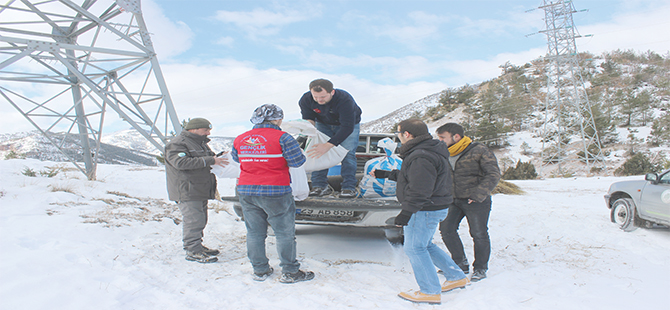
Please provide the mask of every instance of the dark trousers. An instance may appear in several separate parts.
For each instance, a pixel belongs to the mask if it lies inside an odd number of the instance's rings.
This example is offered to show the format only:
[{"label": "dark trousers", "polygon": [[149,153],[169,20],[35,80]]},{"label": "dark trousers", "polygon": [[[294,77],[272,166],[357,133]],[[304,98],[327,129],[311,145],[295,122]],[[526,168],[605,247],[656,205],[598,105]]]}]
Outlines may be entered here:
[{"label": "dark trousers", "polygon": [[475,259],[473,265],[474,270],[487,270],[491,250],[490,241],[488,233],[488,221],[491,209],[492,200],[489,195],[482,203],[474,202],[468,204],[468,199],[455,199],[453,204],[449,208],[447,216],[440,224],[440,232],[443,240],[455,263],[462,267],[468,266],[468,260],[465,254],[462,242],[459,236],[458,231],[460,223],[465,216],[468,222],[470,235],[473,239],[474,245],[474,253]]}]

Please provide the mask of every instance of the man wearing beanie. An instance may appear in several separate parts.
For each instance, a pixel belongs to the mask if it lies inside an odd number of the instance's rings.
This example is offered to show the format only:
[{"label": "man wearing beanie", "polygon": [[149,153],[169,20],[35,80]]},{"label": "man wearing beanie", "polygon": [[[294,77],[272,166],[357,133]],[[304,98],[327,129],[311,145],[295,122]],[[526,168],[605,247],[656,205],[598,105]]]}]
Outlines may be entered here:
[{"label": "man wearing beanie", "polygon": [[454,204],[450,207],[447,217],[440,225],[440,230],[443,240],[453,259],[462,269],[465,273],[469,273],[469,264],[458,231],[461,220],[466,216],[469,227],[469,231],[474,243],[474,252],[473,273],[470,279],[475,282],[486,278],[486,274],[491,250],[490,240],[487,227],[492,204],[491,193],[498,183],[501,175],[497,160],[493,153],[486,145],[473,141],[468,137],[464,135],[463,127],[455,123],[447,123],[437,128],[437,135],[448,147],[451,156],[449,160],[453,170],[454,190]]},{"label": "man wearing beanie", "polygon": [[165,147],[165,161],[169,199],[177,202],[183,218],[183,247],[186,251],[186,260],[204,263],[216,262],[219,250],[208,248],[202,245],[203,231],[207,223],[208,215],[208,199],[214,199],[216,191],[216,176],[210,172],[211,166],[216,164],[223,166],[229,162],[224,158],[218,158],[207,144],[210,140],[207,136],[209,135],[212,127],[210,122],[203,118],[193,118],[185,126],[180,135],[172,139]]},{"label": "man wearing beanie", "polygon": [[295,221],[296,208],[290,185],[291,181],[288,167],[300,167],[306,160],[298,143],[290,134],[281,131],[280,126],[284,116],[282,109],[273,104],[264,104],[254,111],[250,121],[254,124],[253,129],[240,135],[233,142],[232,159],[240,163],[240,175],[238,179],[237,189],[247,231],[247,252],[253,268],[252,279],[258,281],[264,281],[274,272],[266,255],[265,246],[268,225],[272,225],[276,238],[276,246],[282,270],[281,283],[294,283],[314,279],[314,272],[299,270],[300,264],[296,258]]},{"label": "man wearing beanie", "polygon": [[[445,252],[432,242],[433,237],[439,224],[447,215],[448,209],[453,200],[451,170],[448,162],[449,152],[445,144],[432,138],[425,123],[418,119],[408,119],[399,123],[396,133],[402,143],[399,152],[403,160],[400,170],[387,171],[383,170],[374,170],[369,173],[378,178],[387,178],[398,181],[396,195],[403,208],[394,221],[396,226],[404,227],[404,250],[409,258],[420,291],[401,292],[398,296],[411,302],[437,304],[441,303],[441,293],[466,286],[469,281],[463,272]],[[441,285],[435,266],[442,270],[446,280]]]}]

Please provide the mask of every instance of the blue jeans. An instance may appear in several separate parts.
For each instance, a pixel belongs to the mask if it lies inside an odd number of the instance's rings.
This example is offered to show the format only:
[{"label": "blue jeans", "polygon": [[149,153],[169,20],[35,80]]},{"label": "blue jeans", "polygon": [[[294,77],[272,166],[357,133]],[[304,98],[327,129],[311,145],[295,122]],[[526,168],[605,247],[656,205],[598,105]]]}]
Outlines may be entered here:
[{"label": "blue jeans", "polygon": [[468,205],[468,199],[454,199],[454,203],[449,209],[447,217],[440,225],[440,231],[444,242],[451,255],[452,259],[458,264],[464,266],[468,266],[468,260],[464,252],[463,245],[458,233],[459,224],[465,216],[469,226],[469,231],[474,243],[474,253],[475,259],[473,263],[474,270],[487,270],[491,249],[490,240],[487,227],[492,203],[491,198],[489,195],[482,203],[473,202]]},{"label": "blue jeans", "polygon": [[268,271],[270,267],[266,254],[265,241],[267,234],[268,223],[270,224],[275,232],[277,252],[279,256],[282,273],[296,273],[299,269],[300,265],[296,258],[295,223],[295,202],[292,193],[275,196],[256,196],[240,195],[240,201],[247,231],[247,252],[255,273],[263,273]]},{"label": "blue jeans", "polygon": [[[341,164],[341,175],[343,179],[341,186],[342,190],[346,189],[355,190],[357,184],[356,173],[356,169],[357,163],[355,153],[358,146],[360,129],[360,124],[355,124],[352,132],[340,145],[347,149],[349,151],[342,161]],[[314,171],[311,176],[312,188],[317,187],[324,188],[328,185],[327,180],[328,169],[324,169],[326,170]],[[329,125],[318,122],[316,122],[316,129],[330,137],[331,137],[340,130],[340,125]]]},{"label": "blue jeans", "polygon": [[441,294],[441,286],[435,266],[442,270],[448,282],[462,279],[466,277],[458,265],[450,258],[448,254],[432,242],[433,237],[440,222],[445,219],[448,211],[445,209],[436,211],[419,211],[412,215],[407,226],[404,227],[404,249],[409,258],[417,282],[422,293],[427,294]]}]

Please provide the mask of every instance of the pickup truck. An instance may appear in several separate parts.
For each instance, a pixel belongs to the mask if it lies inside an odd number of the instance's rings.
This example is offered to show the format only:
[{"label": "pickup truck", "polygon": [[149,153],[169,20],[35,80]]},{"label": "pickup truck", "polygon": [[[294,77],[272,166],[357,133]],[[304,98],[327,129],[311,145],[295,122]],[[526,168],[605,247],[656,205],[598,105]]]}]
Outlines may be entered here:
[{"label": "pickup truck", "polygon": [[[395,227],[393,223],[396,215],[401,211],[401,205],[394,197],[375,199],[362,198],[346,199],[337,198],[340,188],[341,176],[336,173],[337,165],[329,174],[329,183],[336,192],[326,197],[309,197],[302,201],[296,201],[296,224],[348,226],[357,227],[376,227],[384,229],[386,238],[394,245],[401,244],[403,240],[402,228]],[[387,137],[397,141],[397,137],[392,134],[377,134],[361,133],[356,153],[357,163],[357,177],[359,181],[363,176],[365,163],[374,157],[384,156],[385,152],[377,144],[380,140]],[[225,200],[234,201],[234,210],[239,217],[243,218],[242,209],[237,197],[220,197]]]}]

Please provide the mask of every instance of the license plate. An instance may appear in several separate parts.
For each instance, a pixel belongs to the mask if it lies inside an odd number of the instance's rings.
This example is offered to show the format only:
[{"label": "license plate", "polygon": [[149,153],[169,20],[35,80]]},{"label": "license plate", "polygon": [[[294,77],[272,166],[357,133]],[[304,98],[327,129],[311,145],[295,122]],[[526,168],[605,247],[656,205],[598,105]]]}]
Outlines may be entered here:
[{"label": "license plate", "polygon": [[326,217],[333,217],[331,216],[340,217],[354,217],[354,211],[350,210],[323,209],[317,209],[319,210],[312,209],[308,209],[304,208],[302,209],[298,209],[297,212],[298,214],[307,216]]}]

